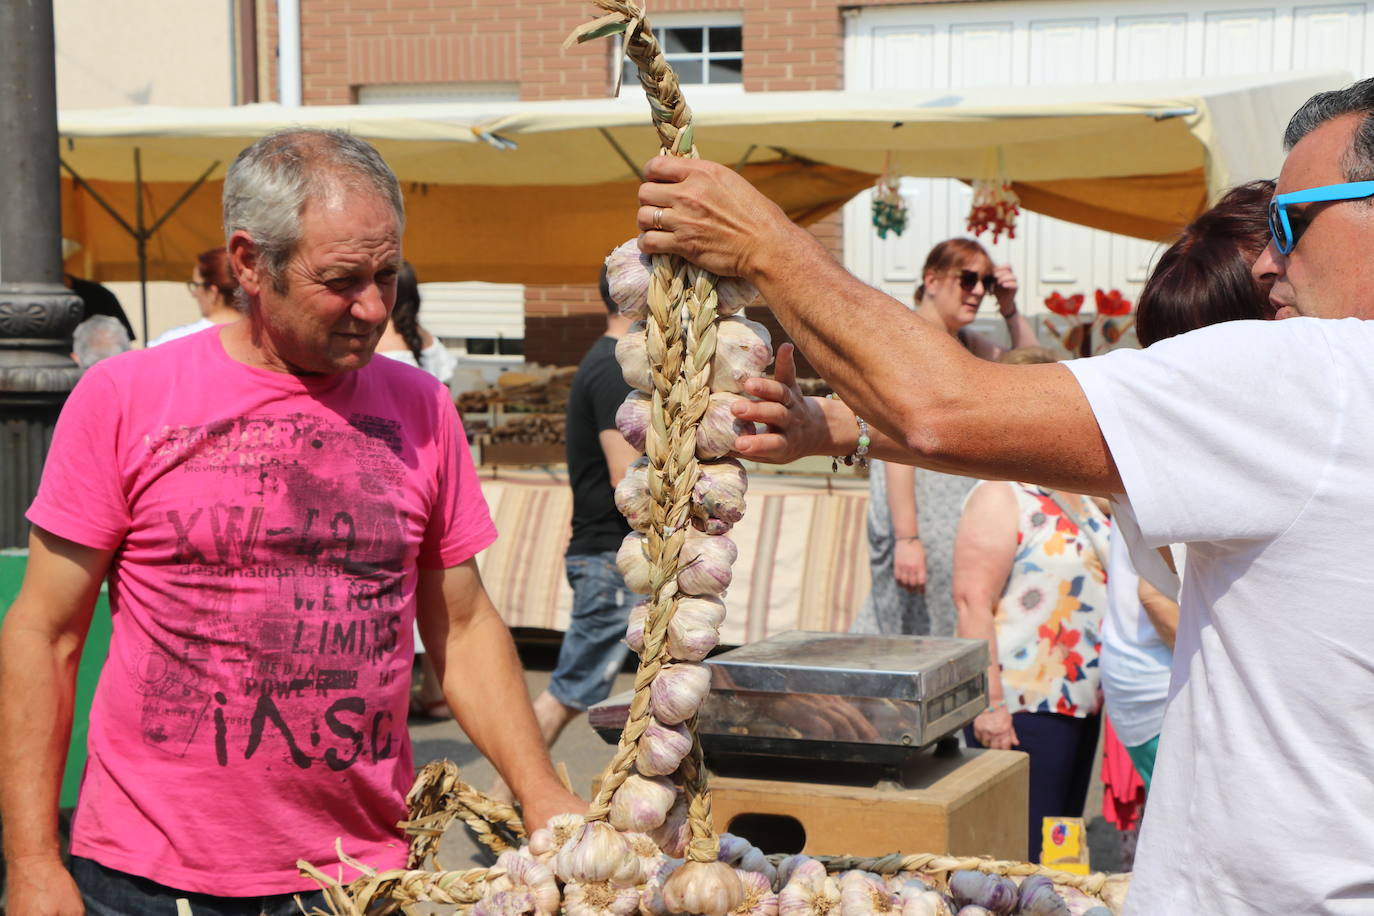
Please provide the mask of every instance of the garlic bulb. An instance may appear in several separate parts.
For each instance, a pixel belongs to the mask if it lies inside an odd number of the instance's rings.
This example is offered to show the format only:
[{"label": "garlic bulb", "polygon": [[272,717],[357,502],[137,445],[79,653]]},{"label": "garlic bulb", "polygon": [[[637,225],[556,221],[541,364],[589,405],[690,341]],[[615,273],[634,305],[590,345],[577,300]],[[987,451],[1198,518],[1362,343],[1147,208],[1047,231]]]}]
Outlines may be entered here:
[{"label": "garlic bulb", "polygon": [[899,895],[902,916],[953,916],[954,909],[950,902],[944,895],[933,889],[911,883],[902,889]]},{"label": "garlic bulb", "polygon": [[621,315],[638,320],[644,317],[647,311],[649,285],[652,268],[651,258],[639,249],[638,239],[634,238],[615,248],[606,258],[607,283],[611,298],[619,308]]},{"label": "garlic bulb", "polygon": [[491,893],[509,891],[523,891],[532,895],[536,909],[545,916],[554,916],[559,910],[561,898],[552,870],[525,851],[506,850],[497,857],[496,869],[504,872],[503,876],[487,881],[486,892]]},{"label": "garlic bulb", "polygon": [[564,887],[564,911],[567,916],[631,916],[639,911],[640,893],[635,886],[621,886],[608,881],[596,881],[592,882],[570,881]]},{"label": "garlic bulb", "polygon": [[642,533],[647,532],[650,525],[651,498],[648,487],[649,458],[641,457],[630,464],[625,475],[614,490],[614,498],[616,506],[632,529]]},{"label": "garlic bulb", "polygon": [[1008,878],[973,870],[960,870],[952,872],[949,878],[949,887],[951,895],[959,906],[981,906],[1000,916],[1008,916],[1017,906],[1018,886]]},{"label": "garlic bulb", "polygon": [[732,916],[778,916],[778,903],[776,894],[772,890],[771,882],[765,875],[752,871],[736,868],[736,874],[739,878],[744,892],[742,902],[731,911]]},{"label": "garlic bulb", "polygon": [[644,631],[647,621],[649,606],[649,602],[640,602],[631,609],[628,619],[626,634],[624,640],[627,646],[637,654],[642,655],[644,650]]},{"label": "garlic bulb", "polygon": [[1096,909],[1100,908],[1104,905],[1097,899],[1070,885],[1064,885],[1056,888],[1057,894],[1067,909],[1069,916],[1088,916]]},{"label": "garlic bulb", "polygon": [[668,857],[679,858],[684,854],[690,838],[690,826],[688,822],[688,806],[685,794],[679,793],[678,797],[668,814],[663,825],[647,833]]},{"label": "garlic bulb", "polygon": [[593,821],[586,824],[560,848],[554,859],[554,872],[562,881],[588,883],[610,881],[617,885],[635,885],[640,878],[638,865],[625,838],[610,824],[603,821]]},{"label": "garlic bulb", "polygon": [[472,916],[533,916],[544,911],[538,910],[535,897],[530,891],[522,890],[504,890],[487,894],[472,907]]},{"label": "garlic bulb", "polygon": [[[702,416],[698,427],[696,448],[698,458],[708,460],[723,457],[734,449],[734,443],[739,436],[754,433],[752,424],[734,417],[730,407],[741,398],[736,393],[711,393],[707,407]],[[619,414],[617,414],[617,424],[619,427]],[[630,398],[635,397],[632,391]]]},{"label": "garlic bulb", "polygon": [[1017,913],[1023,916],[1071,916],[1069,906],[1056,890],[1053,881],[1045,875],[1032,875],[1021,882],[1018,891],[1018,900]]},{"label": "garlic bulb", "polygon": [[[732,566],[738,556],[738,548],[727,535],[708,535],[693,529],[689,529],[680,554],[677,581],[679,591],[686,595],[696,597],[720,595],[728,588],[732,578]],[[627,537],[637,537],[633,534]]]},{"label": "garlic bulb", "polygon": [[675,772],[683,759],[692,749],[692,736],[684,724],[667,725],[652,717],[640,739],[636,754],[636,769],[645,776],[666,776]]},{"label": "garlic bulb", "polygon": [[840,910],[841,916],[885,916],[896,913],[899,908],[898,902],[892,896],[880,877],[858,870],[850,870],[841,875],[838,882],[841,893]]},{"label": "garlic bulb", "polygon": [[695,715],[709,690],[711,675],[706,665],[701,663],[683,662],[663,666],[651,686],[651,709],[654,717],[663,723],[670,725],[681,723]]},{"label": "garlic bulb", "polygon": [[636,324],[617,341],[615,349],[616,359],[621,368],[624,381],[633,388],[643,392],[652,392],[653,388],[649,358],[647,350],[647,330],[641,321]]},{"label": "garlic bulb", "polygon": [[[722,457],[733,450],[735,440],[740,436],[755,431],[752,424],[736,419],[731,411],[731,405],[741,398],[737,395],[726,393],[712,393],[697,429],[696,450],[698,458],[708,460]],[[618,409],[616,415],[616,426],[629,444],[638,451],[645,451],[650,421],[652,396],[640,391],[632,391]]]},{"label": "garlic bulb", "polygon": [[663,885],[663,900],[669,912],[702,916],[725,916],[741,904],[744,896],[744,889],[734,869],[722,862],[702,862],[688,861],[672,873]]},{"label": "garlic bulb", "polygon": [[776,879],[776,869],[761,850],[755,846],[751,846],[740,859],[735,867],[741,870],[759,874],[767,880],[771,886]]},{"label": "garlic bulb", "polygon": [[645,447],[650,419],[651,397],[643,392],[632,391],[618,409],[615,418],[617,428],[632,447],[641,452],[645,451]]},{"label": "garlic bulb", "polygon": [[730,316],[761,299],[758,290],[746,280],[736,277],[718,277],[716,282],[717,306],[717,314],[721,316]]},{"label": "garlic bulb", "polygon": [[799,875],[794,871],[791,878],[778,894],[779,916],[838,916],[841,894],[836,880],[827,876],[818,881],[808,874]]},{"label": "garlic bulb", "polygon": [[643,535],[632,531],[623,541],[616,558],[617,567],[625,581],[627,587],[633,592],[641,594],[649,594],[651,587],[651,576],[652,570],[647,551],[647,538]]},{"label": "garlic bulb", "polygon": [[742,857],[753,845],[744,837],[727,832],[722,832],[717,836],[718,846],[717,860],[735,866]]},{"label": "garlic bulb", "polygon": [[629,832],[624,835],[638,864],[641,879],[636,883],[641,885],[655,878],[667,859],[653,839],[647,833],[637,832]]},{"label": "garlic bulb", "polygon": [[807,881],[814,884],[822,881],[828,876],[823,863],[809,856],[802,854],[795,854],[784,857],[777,866],[777,885],[781,887],[790,883],[794,880]]},{"label": "garlic bulb", "polygon": [[682,864],[682,859],[662,858],[658,868],[647,876],[640,888],[640,903],[639,910],[640,916],[668,916],[668,911],[662,897],[662,885],[673,871]]},{"label": "garlic bulb", "polygon": [[670,780],[660,776],[647,777],[631,773],[612,796],[608,820],[617,830],[643,832],[661,826],[676,799],[677,789]]},{"label": "garlic bulb", "polygon": [[725,604],[717,598],[711,597],[692,598],[686,597],[679,600],[676,610],[669,622],[666,633],[666,641],[669,655],[676,660],[689,661],[702,661],[719,642],[719,628],[725,617]]},{"label": "garlic bulb", "polygon": [[533,831],[529,837],[528,850],[537,859],[543,863],[549,860],[584,826],[585,820],[581,815],[564,813],[551,817],[545,827]]},{"label": "garlic bulb", "polygon": [[889,891],[894,894],[900,894],[910,886],[917,890],[924,890],[937,889],[934,881],[916,872],[902,871],[885,877],[885,882]]},{"label": "garlic bulb", "polygon": [[[651,258],[640,250],[637,237],[620,245],[609,254],[605,261],[609,291],[612,299],[618,306],[622,315],[638,320],[646,316],[652,263]],[[716,282],[717,313],[722,316],[732,315],[759,299],[759,293],[753,285],[741,278],[719,277]]]},{"label": "garlic bulb", "polygon": [[[723,534],[743,517],[745,508],[744,496],[747,490],[747,474],[738,460],[728,458],[698,464],[699,475],[693,490],[692,503],[693,525],[707,534]],[[644,479],[644,497],[647,502],[647,470]],[[617,504],[619,508],[619,489],[617,487]],[[620,510],[628,516],[625,507]]]},{"label": "garlic bulb", "polygon": [[[720,320],[717,325],[717,348],[712,364],[710,385],[712,392],[743,392],[743,382],[747,379],[762,376],[773,359],[770,334],[763,325],[740,317],[731,317]],[[635,387],[640,387],[631,380],[627,371],[625,381]],[[644,390],[648,390],[646,373]],[[617,359],[621,352],[617,346]],[[647,367],[647,352],[644,361]]]}]

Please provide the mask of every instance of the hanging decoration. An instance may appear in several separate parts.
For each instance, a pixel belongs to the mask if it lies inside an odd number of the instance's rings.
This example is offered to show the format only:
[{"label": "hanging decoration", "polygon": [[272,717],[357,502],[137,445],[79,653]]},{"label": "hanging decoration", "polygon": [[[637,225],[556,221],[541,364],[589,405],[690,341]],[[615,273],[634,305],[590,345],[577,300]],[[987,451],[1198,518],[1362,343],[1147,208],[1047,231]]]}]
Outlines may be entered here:
[{"label": "hanging decoration", "polygon": [[892,155],[888,152],[883,174],[875,182],[872,205],[872,222],[880,239],[885,239],[889,231],[898,237],[906,228],[908,216],[906,203],[900,192],[900,176],[894,173],[892,167]]},{"label": "hanging decoration", "polygon": [[1085,294],[1079,293],[1067,296],[1055,291],[1045,298],[1044,303],[1051,315],[1042,316],[1040,320],[1052,341],[1069,358],[1099,354],[1124,345],[1130,345],[1127,336],[1135,322],[1131,302],[1117,289],[1107,291],[1096,289],[1094,295],[1096,314],[1084,315],[1080,312],[1086,300]]},{"label": "hanging decoration", "polygon": [[967,224],[968,231],[975,236],[991,231],[993,244],[997,242],[1004,231],[1010,240],[1016,238],[1016,224],[1020,211],[1020,201],[1007,177],[1002,148],[998,146],[991,156],[986,178],[972,181],[973,196]]}]

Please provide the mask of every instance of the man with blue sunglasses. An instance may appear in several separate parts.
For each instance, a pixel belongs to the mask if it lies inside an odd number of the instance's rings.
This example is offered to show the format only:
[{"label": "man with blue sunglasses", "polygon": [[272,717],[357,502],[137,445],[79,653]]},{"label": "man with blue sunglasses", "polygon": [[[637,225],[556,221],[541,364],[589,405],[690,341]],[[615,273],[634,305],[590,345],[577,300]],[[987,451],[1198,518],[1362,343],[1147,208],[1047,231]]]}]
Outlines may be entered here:
[{"label": "man with blue sunglasses", "polygon": [[776,379],[750,379],[735,415],[768,425],[767,433],[741,437],[736,450],[745,457],[770,461],[854,452],[864,417],[870,456],[990,479],[1019,480],[1114,498],[1148,547],[1189,544],[1169,701],[1126,914],[1152,916],[1374,913],[1374,321],[1374,294],[1374,79],[1311,98],[1291,120],[1273,214],[1275,239],[1252,269],[1276,278],[1270,298],[1281,316],[1335,319],[1223,323],[1135,350],[1055,365],[1018,367],[984,363],[926,329],[897,302],[853,278],[809,236],[729,169],[700,160],[654,159],[646,168],[638,218],[645,252],[678,254],[719,274],[749,278],[841,399],[805,399],[793,383],[789,348],[781,348]]}]

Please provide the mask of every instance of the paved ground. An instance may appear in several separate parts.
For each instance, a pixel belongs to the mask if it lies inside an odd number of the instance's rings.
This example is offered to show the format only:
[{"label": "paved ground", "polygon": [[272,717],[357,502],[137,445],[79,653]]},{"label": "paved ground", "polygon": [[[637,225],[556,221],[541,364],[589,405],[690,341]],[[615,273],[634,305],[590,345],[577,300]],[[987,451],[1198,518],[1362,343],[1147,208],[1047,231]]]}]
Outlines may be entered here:
[{"label": "paved ground", "polygon": [[[411,721],[411,729],[417,767],[431,760],[447,757],[460,765],[465,781],[486,792],[495,776],[492,767],[467,740],[456,723]],[[612,746],[603,742],[581,718],[568,727],[552,750],[553,759],[566,765],[575,788],[584,795],[612,756]],[[1113,872],[1119,869],[1120,846],[1119,833],[1100,816],[1102,793],[1100,780],[1095,779],[1087,803],[1090,854],[1094,868]],[[483,848],[472,839],[460,823],[448,832],[440,848],[440,861],[445,868],[461,868],[488,864],[490,860]],[[556,648],[526,645],[521,648],[526,666],[526,679],[532,696],[537,695],[546,685],[555,657]],[[616,692],[632,688],[632,675],[622,672],[615,688]]]}]

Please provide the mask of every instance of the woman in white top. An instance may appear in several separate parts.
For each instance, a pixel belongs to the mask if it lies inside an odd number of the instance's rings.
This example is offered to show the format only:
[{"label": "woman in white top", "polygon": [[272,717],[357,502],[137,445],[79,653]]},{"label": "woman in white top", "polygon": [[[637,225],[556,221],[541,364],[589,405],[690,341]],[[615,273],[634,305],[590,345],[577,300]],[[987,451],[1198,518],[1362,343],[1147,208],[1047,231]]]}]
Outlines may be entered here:
[{"label": "woman in white top", "polygon": [[201,313],[201,318],[196,321],[169,329],[148,343],[149,347],[162,344],[216,325],[231,323],[244,317],[236,298],[239,283],[233,273],[225,247],[218,247],[206,251],[197,256],[197,262],[187,286]]},{"label": "woman in white top", "polygon": [[421,302],[415,270],[409,262],[404,262],[398,274],[396,302],[389,323],[378,344],[377,354],[401,361],[424,370],[446,385],[456,369],[456,361],[443,344],[419,324],[418,318]]}]

